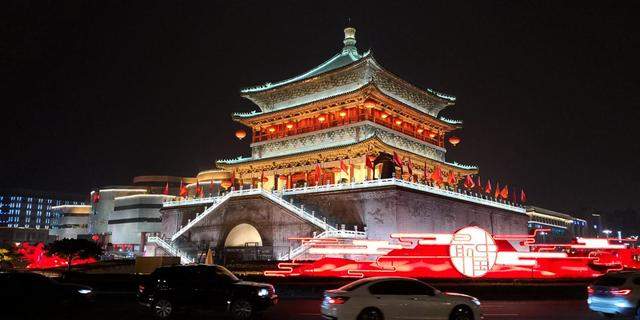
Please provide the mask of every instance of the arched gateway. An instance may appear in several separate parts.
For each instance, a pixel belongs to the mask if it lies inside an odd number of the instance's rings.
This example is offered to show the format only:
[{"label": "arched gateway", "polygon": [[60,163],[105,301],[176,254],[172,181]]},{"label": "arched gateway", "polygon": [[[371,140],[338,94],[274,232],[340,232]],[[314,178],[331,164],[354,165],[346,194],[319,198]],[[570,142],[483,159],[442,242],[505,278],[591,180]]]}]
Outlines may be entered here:
[{"label": "arched gateway", "polygon": [[233,247],[256,246],[262,246],[262,239],[257,229],[253,226],[249,224],[245,223],[241,223],[232,228],[228,234],[225,241],[224,246],[227,247]]}]

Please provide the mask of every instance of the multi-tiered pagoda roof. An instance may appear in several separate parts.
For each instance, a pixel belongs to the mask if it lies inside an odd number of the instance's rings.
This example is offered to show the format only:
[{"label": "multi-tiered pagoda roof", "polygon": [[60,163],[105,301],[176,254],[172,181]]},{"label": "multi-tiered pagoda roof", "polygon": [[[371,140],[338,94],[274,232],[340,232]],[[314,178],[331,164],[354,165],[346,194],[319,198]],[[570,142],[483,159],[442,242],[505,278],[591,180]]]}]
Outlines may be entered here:
[{"label": "multi-tiered pagoda roof", "polygon": [[[461,127],[462,122],[439,117],[439,113],[446,107],[455,104],[455,97],[428,89],[424,90],[413,85],[381,67],[370,51],[361,54],[356,47],[355,29],[346,27],[342,50],[325,62],[300,75],[285,80],[242,89],[241,95],[255,103],[260,109],[251,112],[233,114],[233,119],[252,129],[252,157],[218,161],[217,166],[253,177],[266,173],[290,176],[304,172],[305,180],[315,164],[321,164],[325,171],[335,172],[341,161],[346,161],[364,171],[365,157],[378,156],[382,154],[395,154],[426,172],[439,166],[446,171],[453,171],[459,176],[477,171],[475,167],[445,162],[445,135]],[[348,178],[353,180],[353,172]]]}]

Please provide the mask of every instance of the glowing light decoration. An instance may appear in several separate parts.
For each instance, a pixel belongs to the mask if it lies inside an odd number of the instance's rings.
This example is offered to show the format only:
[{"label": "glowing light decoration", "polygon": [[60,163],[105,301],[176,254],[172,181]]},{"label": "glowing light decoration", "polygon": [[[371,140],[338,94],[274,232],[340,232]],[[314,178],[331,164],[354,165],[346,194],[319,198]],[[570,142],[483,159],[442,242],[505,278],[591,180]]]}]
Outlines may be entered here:
[{"label": "glowing light decoration", "polygon": [[339,116],[343,118],[346,117],[347,113],[344,111],[340,111],[339,114]]},{"label": "glowing light decoration", "polygon": [[449,248],[450,258],[453,265],[457,271],[468,277],[480,277],[484,275],[493,268],[497,258],[497,246],[491,235],[481,228],[475,227],[467,227],[458,231],[454,234]]},{"label": "glowing light decoration", "polygon": [[434,138],[438,135],[437,134],[435,131],[430,131],[429,133],[429,137],[433,139]]},{"label": "glowing light decoration", "polygon": [[322,115],[318,117],[318,121],[322,123],[323,122],[326,120],[325,116]]},{"label": "glowing light decoration", "polygon": [[382,119],[386,119],[389,115],[385,113],[382,113],[381,116]]},{"label": "glowing light decoration", "polygon": [[272,133],[276,131],[277,130],[273,127],[269,127],[271,128],[268,128],[268,131]]},{"label": "glowing light decoration", "polygon": [[[305,262],[279,263],[278,270],[264,271],[266,276],[293,276],[359,278],[386,275],[439,279],[481,278],[486,279],[538,279],[542,280],[573,279],[591,279],[611,271],[628,270],[640,270],[640,250],[629,245],[638,239],[600,239],[578,238],[573,243],[557,244],[537,244],[534,239],[546,229],[534,230],[533,234],[491,235],[480,227],[469,226],[452,233],[394,233],[390,235],[391,241],[372,240],[299,238],[306,249]],[[361,257],[365,260],[353,260],[346,257]]]},{"label": "glowing light decoration", "polygon": [[241,140],[246,137],[247,134],[246,131],[240,129],[235,132],[235,135],[237,139]]},{"label": "glowing light decoration", "polygon": [[[21,255],[27,262],[27,269],[43,269],[60,267],[64,267],[68,266],[67,259],[59,257],[55,255],[50,256],[46,254],[46,250],[44,250],[44,243],[39,243],[35,245],[31,245],[27,242],[25,242],[17,245],[17,253]],[[88,258],[86,259],[74,259],[71,261],[71,265],[78,265],[97,262],[92,258]]]},{"label": "glowing light decoration", "polygon": [[293,124],[292,123],[288,123],[286,126],[287,129],[292,129],[293,128]]},{"label": "glowing light decoration", "polygon": [[395,121],[396,126],[397,125],[401,125],[402,123],[402,121],[398,119],[398,120]]},{"label": "glowing light decoration", "polygon": [[424,130],[425,129],[419,128],[418,127],[417,132],[418,134],[422,134]]},{"label": "glowing light decoration", "polygon": [[451,143],[454,147],[458,144],[460,143],[461,139],[455,136],[453,136],[449,138],[449,143]]}]

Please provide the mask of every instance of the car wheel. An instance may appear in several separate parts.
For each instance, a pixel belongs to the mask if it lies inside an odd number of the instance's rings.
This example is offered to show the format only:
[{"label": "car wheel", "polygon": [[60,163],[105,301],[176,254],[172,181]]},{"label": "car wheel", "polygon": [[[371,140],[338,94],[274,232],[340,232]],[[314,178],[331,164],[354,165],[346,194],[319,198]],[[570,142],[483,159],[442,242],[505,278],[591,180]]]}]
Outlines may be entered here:
[{"label": "car wheel", "polygon": [[359,315],[358,314],[357,320],[384,320],[384,317],[381,311],[375,308],[367,308],[363,310],[362,310]]},{"label": "car wheel", "polygon": [[462,305],[458,306],[456,306],[453,310],[449,318],[451,320],[473,320],[474,318],[473,313],[469,307]]},{"label": "car wheel", "polygon": [[232,302],[230,308],[230,312],[233,319],[238,320],[246,320],[251,318],[254,312],[253,305],[248,301],[243,299],[239,299]]},{"label": "car wheel", "polygon": [[173,307],[172,303],[168,300],[164,299],[160,299],[154,303],[154,313],[158,318],[162,319],[166,319],[170,318],[173,312]]}]

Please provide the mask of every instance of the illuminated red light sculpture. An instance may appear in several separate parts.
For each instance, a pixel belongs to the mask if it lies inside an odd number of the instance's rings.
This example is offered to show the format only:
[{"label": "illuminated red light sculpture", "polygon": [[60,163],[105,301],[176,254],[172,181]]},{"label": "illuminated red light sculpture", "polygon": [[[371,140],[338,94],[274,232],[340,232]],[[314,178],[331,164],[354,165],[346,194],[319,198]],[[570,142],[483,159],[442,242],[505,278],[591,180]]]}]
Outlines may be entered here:
[{"label": "illuminated red light sculpture", "polygon": [[465,227],[452,234],[390,234],[392,241],[328,239],[301,239],[308,248],[308,254],[321,257],[314,261],[296,261],[280,263],[277,270],[265,271],[266,276],[349,277],[357,278],[384,275],[404,276],[422,278],[461,279],[466,278],[499,279],[585,279],[592,278],[613,270],[632,269],[640,269],[640,249],[630,248],[626,242],[615,239],[598,239],[578,238],[571,244],[536,244],[535,239],[536,233],[544,230],[537,230],[531,235],[492,235],[478,227]]},{"label": "illuminated red light sculpture", "polygon": [[[46,255],[43,243],[39,243],[35,246],[25,242],[18,246],[17,252],[28,262],[27,267],[29,269],[42,269],[60,267],[66,267],[68,264],[66,259],[54,255],[50,256]],[[86,259],[73,259],[71,263],[73,265],[78,265],[97,262],[94,258],[88,258]]]}]

